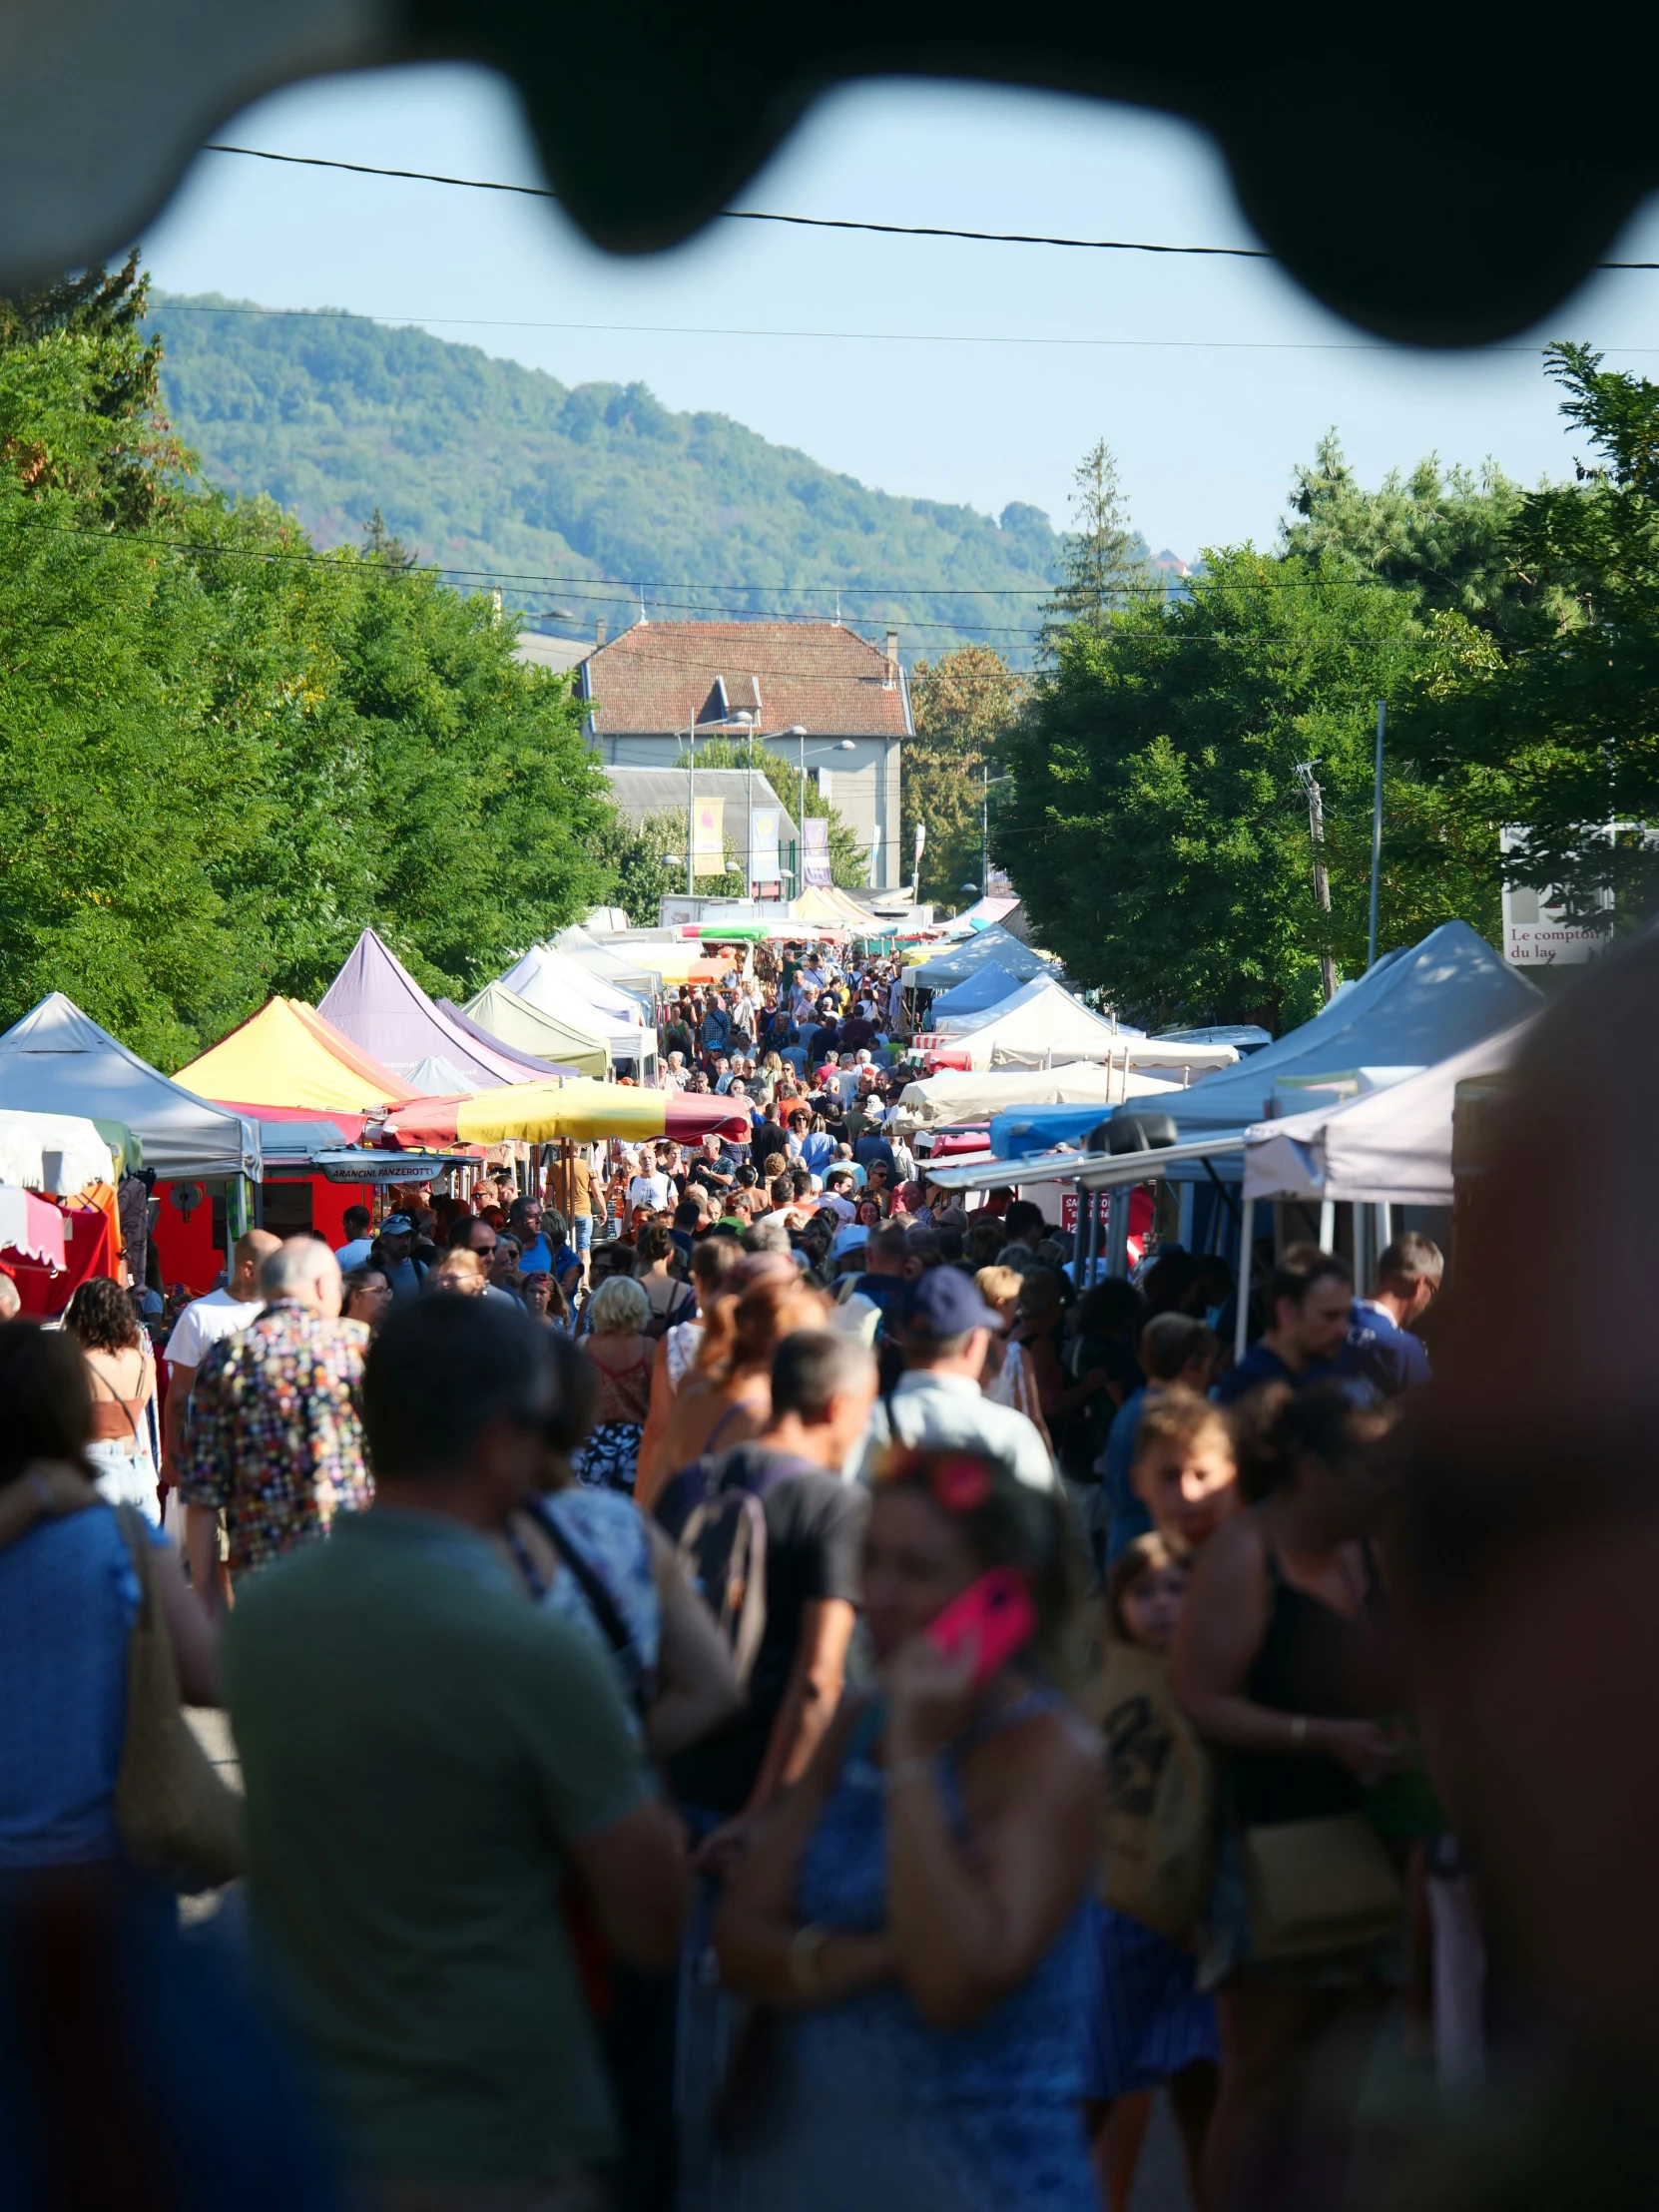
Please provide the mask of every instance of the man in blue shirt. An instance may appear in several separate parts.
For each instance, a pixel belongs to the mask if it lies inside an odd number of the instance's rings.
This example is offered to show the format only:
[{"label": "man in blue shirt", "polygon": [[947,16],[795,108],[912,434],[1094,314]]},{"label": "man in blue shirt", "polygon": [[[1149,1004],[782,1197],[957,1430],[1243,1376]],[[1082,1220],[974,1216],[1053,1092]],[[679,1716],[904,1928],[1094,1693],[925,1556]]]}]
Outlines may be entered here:
[{"label": "man in blue shirt", "polygon": [[1322,1252],[1304,1267],[1282,1265],[1275,1269],[1268,1288],[1273,1324],[1220,1381],[1213,1394],[1219,1403],[1230,1403],[1266,1382],[1285,1382],[1296,1388],[1340,1376],[1338,1364],[1352,1324],[1352,1276],[1345,1262]]},{"label": "man in blue shirt", "polygon": [[1354,1301],[1349,1332],[1341,1360],[1343,1374],[1362,1377],[1383,1397],[1399,1396],[1429,1380],[1430,1371],[1426,1348],[1410,1328],[1421,1317],[1441,1287],[1443,1256],[1430,1240],[1414,1232],[1393,1240],[1381,1255],[1372,1296]]}]

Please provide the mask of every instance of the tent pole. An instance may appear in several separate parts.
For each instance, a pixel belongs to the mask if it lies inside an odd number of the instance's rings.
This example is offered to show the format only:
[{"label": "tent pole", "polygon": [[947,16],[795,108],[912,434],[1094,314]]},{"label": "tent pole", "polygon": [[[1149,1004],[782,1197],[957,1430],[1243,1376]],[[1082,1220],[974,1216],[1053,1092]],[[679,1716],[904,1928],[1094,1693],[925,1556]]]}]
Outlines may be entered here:
[{"label": "tent pole", "polygon": [[[248,1177],[239,1174],[229,1179],[227,1190],[227,1243],[232,1246],[253,1227],[260,1194],[257,1188]],[[227,1250],[227,1270],[232,1268],[232,1256]]]},{"label": "tent pole", "polygon": [[1334,1250],[1336,1209],[1335,1201],[1328,1198],[1322,1201],[1320,1211],[1319,1242],[1321,1250],[1329,1253]]},{"label": "tent pole", "polygon": [[1234,1352],[1236,1361],[1243,1359],[1247,1346],[1253,1256],[1255,1199],[1247,1195],[1243,1200],[1240,1237],[1240,1259],[1238,1272],[1237,1307]]},{"label": "tent pole", "polygon": [[1384,1201],[1378,1204],[1376,1214],[1376,1234],[1377,1258],[1380,1263],[1382,1252],[1392,1240],[1392,1205]]}]

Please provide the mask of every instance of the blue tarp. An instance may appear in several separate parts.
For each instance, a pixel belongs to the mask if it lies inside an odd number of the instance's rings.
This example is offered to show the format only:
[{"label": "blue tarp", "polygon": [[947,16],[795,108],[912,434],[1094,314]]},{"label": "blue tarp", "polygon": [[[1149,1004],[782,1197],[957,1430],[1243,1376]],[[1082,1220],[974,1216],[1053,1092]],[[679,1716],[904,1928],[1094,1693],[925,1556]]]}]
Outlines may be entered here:
[{"label": "blue tarp", "polygon": [[965,981],[939,993],[933,1000],[928,1012],[929,1023],[935,1023],[941,1018],[963,1015],[989,1008],[1023,987],[1022,978],[997,962],[992,962],[968,977]]},{"label": "blue tarp", "polygon": [[[1450,921],[1431,931],[1418,945],[1389,954],[1342,993],[1314,1019],[1240,1062],[1201,1078],[1185,1091],[1171,1092],[1126,1109],[1166,1113],[1176,1121],[1183,1142],[1265,1120],[1279,1079],[1348,1073],[1363,1067],[1425,1067],[1478,1042],[1536,1011],[1541,997],[1466,922]],[[1084,1140],[1102,1117],[1096,1108],[1047,1107],[1009,1110],[992,1118],[990,1148],[999,1157],[1020,1158]]]}]

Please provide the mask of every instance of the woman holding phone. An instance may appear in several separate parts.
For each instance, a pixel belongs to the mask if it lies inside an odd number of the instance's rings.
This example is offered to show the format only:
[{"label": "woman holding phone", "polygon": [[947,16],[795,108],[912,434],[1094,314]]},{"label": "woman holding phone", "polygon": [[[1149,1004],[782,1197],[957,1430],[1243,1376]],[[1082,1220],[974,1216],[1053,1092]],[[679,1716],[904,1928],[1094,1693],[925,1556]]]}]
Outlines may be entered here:
[{"label": "woman holding phone", "polygon": [[800,1786],[783,1801],[732,1880],[715,1933],[724,1980],[759,2006],[752,2049],[735,2066],[737,2156],[750,2206],[876,2211],[1093,2212],[1096,2200],[1079,2108],[1089,1968],[1084,1908],[1098,1853],[1098,1749],[1056,1685],[1074,1609],[1073,1544],[1060,1495],[1021,1483],[1003,1463],[962,1450],[902,1450],[875,1484],[865,1551],[864,1610],[882,1695],[845,1705]]}]

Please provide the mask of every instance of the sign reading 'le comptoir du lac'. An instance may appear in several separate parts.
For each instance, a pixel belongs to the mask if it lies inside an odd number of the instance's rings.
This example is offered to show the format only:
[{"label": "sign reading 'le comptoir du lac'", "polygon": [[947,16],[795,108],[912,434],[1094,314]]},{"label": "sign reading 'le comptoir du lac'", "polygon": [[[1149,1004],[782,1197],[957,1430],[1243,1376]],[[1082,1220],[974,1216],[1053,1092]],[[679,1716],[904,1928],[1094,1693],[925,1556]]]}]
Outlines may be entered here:
[{"label": "sign reading 'le comptoir du lac'", "polygon": [[[1611,941],[1607,929],[1567,919],[1558,893],[1554,889],[1504,884],[1501,894],[1504,956],[1509,964],[1535,967],[1585,964],[1599,955]],[[1524,831],[1504,829],[1499,842],[1505,855],[1525,851]],[[1611,901],[1605,899],[1611,923]]]}]

